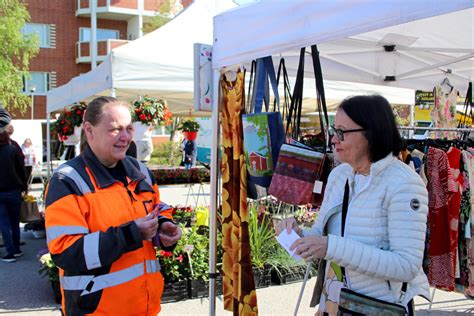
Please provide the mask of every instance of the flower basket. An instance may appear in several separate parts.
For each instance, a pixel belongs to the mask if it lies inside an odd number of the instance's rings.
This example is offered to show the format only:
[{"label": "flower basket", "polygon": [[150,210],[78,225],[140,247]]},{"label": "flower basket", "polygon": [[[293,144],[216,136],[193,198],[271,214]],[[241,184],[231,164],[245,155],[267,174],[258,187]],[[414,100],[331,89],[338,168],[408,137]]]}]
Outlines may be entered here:
[{"label": "flower basket", "polygon": [[196,132],[199,130],[200,126],[200,125],[197,121],[190,119],[192,120],[185,120],[178,126],[178,130],[182,131],[183,133],[190,132]]},{"label": "flower basket", "polygon": [[188,281],[186,280],[181,280],[176,282],[170,283],[165,283],[164,286],[164,290],[161,299],[161,303],[165,303],[174,302],[185,300],[187,299],[189,295],[188,286]]},{"label": "flower basket", "polygon": [[82,130],[81,126],[76,126],[75,125],[73,134],[70,135],[65,137],[63,141],[65,145],[75,145],[80,143],[81,131]]},{"label": "flower basket", "polygon": [[133,140],[136,141],[143,140],[149,138],[151,138],[152,131],[150,128],[151,124],[147,124],[137,121],[138,122],[133,122],[134,131]]},{"label": "flower basket", "polygon": [[145,97],[141,100],[133,101],[132,122],[140,122],[146,125],[158,125],[162,124],[167,125],[171,124],[172,120],[171,121],[172,114],[169,110],[165,100],[151,97]]},{"label": "flower basket", "polygon": [[[62,112],[60,114],[57,119],[52,125],[52,129],[57,133],[58,137],[61,141],[68,141],[70,137],[73,139],[69,141],[69,144],[75,145],[79,142],[80,138],[80,127],[83,121],[83,116],[87,107],[84,103],[80,103],[73,106],[70,109],[66,109]],[[78,129],[75,128],[78,127]]]},{"label": "flower basket", "polygon": [[197,138],[197,136],[198,132],[196,131],[192,132],[183,132],[184,135],[187,140],[192,141],[196,140]]}]

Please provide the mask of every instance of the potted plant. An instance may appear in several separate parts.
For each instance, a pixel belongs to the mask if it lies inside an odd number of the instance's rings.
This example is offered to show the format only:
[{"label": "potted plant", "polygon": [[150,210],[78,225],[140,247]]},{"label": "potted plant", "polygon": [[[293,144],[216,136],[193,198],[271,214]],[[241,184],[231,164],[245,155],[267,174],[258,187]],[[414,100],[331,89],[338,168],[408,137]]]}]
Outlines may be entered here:
[{"label": "potted plant", "polygon": [[59,140],[63,142],[68,145],[74,145],[80,142],[80,138],[81,129],[80,127],[83,121],[83,117],[86,109],[86,103],[79,103],[74,105],[69,109],[64,109],[64,111],[60,113],[56,120],[52,125],[52,129],[57,133]]},{"label": "potted plant", "polygon": [[172,252],[156,249],[156,255],[161,267],[163,277],[165,282],[163,294],[161,300],[162,303],[167,302],[174,302],[183,300],[188,298],[188,280],[187,280],[189,273],[188,269],[184,262],[185,256],[182,243],[179,241],[177,247]]},{"label": "potted plant", "polygon": [[61,303],[62,295],[61,296],[59,277],[59,272],[58,268],[52,259],[50,253],[45,249],[39,251],[37,256],[39,260],[41,265],[39,271],[38,271],[41,276],[47,276],[50,282],[55,298],[55,303]]},{"label": "potted plant", "polygon": [[189,120],[185,120],[179,125],[178,130],[182,131],[186,139],[191,141],[196,139],[197,137],[197,133],[200,127],[200,125],[197,121],[190,119]]},{"label": "potted plant", "polygon": [[169,109],[165,100],[146,96],[142,99],[133,102],[132,121],[141,123],[148,126],[155,125],[162,125],[160,124],[168,125],[172,123],[172,114]]}]

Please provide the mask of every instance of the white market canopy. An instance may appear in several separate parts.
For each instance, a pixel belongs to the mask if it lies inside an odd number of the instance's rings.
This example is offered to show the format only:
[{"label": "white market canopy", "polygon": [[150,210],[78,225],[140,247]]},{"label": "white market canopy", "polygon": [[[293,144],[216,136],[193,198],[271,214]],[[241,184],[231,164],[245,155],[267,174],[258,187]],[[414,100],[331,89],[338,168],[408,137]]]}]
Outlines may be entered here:
[{"label": "white market canopy", "polygon": [[[275,58],[284,56],[290,76],[295,75],[298,63],[299,48],[317,44],[320,52],[324,79],[355,82],[425,90],[430,90],[447,76],[452,85],[464,93],[470,80],[474,79],[474,0],[452,0],[448,1],[422,0],[409,1],[403,0],[388,0],[384,1],[370,0],[322,0],[278,1],[262,0],[259,2],[222,13],[214,18],[214,34],[213,67],[217,68],[245,63],[256,58],[271,55]],[[312,69],[308,56],[306,70],[309,76]]]},{"label": "white market canopy", "polygon": [[160,97],[167,100],[174,114],[188,114],[193,107],[193,91],[194,87],[193,78],[193,47],[194,43],[212,44],[212,19],[215,14],[236,6],[234,2],[230,0],[211,1],[207,0],[197,0],[172,20],[160,28],[132,42],[114,49],[99,66],[87,73],[74,78],[69,83],[47,92],[47,113],[59,110],[76,102],[100,95],[111,95],[113,88],[116,97],[129,100],[135,100],[140,95],[146,95]]},{"label": "white market canopy", "polygon": [[[194,43],[212,44],[213,32],[213,16],[217,13],[236,6],[232,0],[195,0],[192,4],[171,21],[162,27],[132,42],[112,50],[111,54],[96,68],[87,73],[74,78],[69,83],[47,92],[47,113],[60,110],[76,102],[90,99],[99,95],[111,95],[113,91],[118,98],[129,101],[136,99],[140,95],[146,95],[160,97],[167,100],[173,114],[178,115],[188,115],[193,109],[193,92],[194,87],[193,74],[193,47]],[[374,93],[379,93],[385,96],[392,104],[411,104],[415,101],[413,91],[406,89],[396,89],[343,82],[325,81],[328,106],[331,111],[346,96],[362,92],[367,94]],[[304,96],[308,98],[304,103],[307,112],[314,111],[314,102],[310,101],[316,96],[312,85],[305,85],[305,90]],[[209,115],[210,113],[199,113],[193,112],[194,115]],[[232,33],[231,37],[239,35],[241,31]],[[255,32],[249,32],[256,36]]]}]

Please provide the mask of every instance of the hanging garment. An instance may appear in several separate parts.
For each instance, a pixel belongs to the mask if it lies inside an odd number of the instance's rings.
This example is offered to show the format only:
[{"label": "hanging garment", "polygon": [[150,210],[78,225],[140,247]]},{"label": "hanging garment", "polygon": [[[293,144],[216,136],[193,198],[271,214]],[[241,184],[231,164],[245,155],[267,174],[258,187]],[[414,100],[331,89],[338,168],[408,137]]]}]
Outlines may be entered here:
[{"label": "hanging garment", "polygon": [[469,177],[472,177],[468,170],[464,153],[463,151],[462,156],[460,169],[464,184],[462,190],[461,201],[460,206],[458,231],[458,243],[459,265],[460,272],[459,279],[457,279],[457,285],[464,287],[469,287],[469,277],[468,254],[468,250],[470,246],[470,227],[470,223],[469,219],[471,215],[470,195],[469,182]]},{"label": "hanging garment", "polygon": [[429,268],[427,273],[430,284],[438,288],[453,291],[455,283],[455,261],[456,255],[451,248],[450,234],[449,209],[448,205],[454,186],[446,152],[442,150],[430,147],[427,154],[427,167],[429,202],[429,212],[428,216],[429,232],[429,251]]},{"label": "hanging garment", "polygon": [[474,236],[472,228],[472,224],[474,223],[474,149],[470,148],[469,150],[464,150],[462,154],[463,154],[463,158],[464,164],[469,181],[466,181],[465,185],[469,195],[469,202],[467,203],[470,208],[470,215],[468,218],[465,228],[467,254],[468,258],[467,260],[468,278],[468,286],[466,286],[464,293],[468,296],[474,298],[474,239],[473,241]]},{"label": "hanging garment", "polygon": [[462,190],[464,183],[464,179],[460,171],[461,157],[461,150],[454,147],[450,147],[447,153],[448,159],[449,164],[453,179],[454,186],[449,200],[448,207],[448,215],[450,230],[450,248],[455,254],[454,260],[455,268],[455,277],[458,278],[460,274],[459,269],[458,242],[458,233],[459,219],[461,199]]},{"label": "hanging garment", "polygon": [[229,311],[233,311],[234,315],[258,314],[255,286],[251,262],[248,225],[247,182],[247,172],[243,147],[243,136],[241,114],[244,110],[244,74],[238,70],[235,81],[229,81],[224,74],[220,83],[222,90],[222,143],[223,147],[222,164],[222,222],[223,244],[223,258],[224,308]]},{"label": "hanging garment", "polygon": [[[432,121],[437,128],[457,128],[455,113],[458,91],[454,88],[447,94],[443,91],[443,87],[438,85],[434,89],[435,98],[433,108],[430,113]],[[436,131],[436,138],[444,138],[451,139],[455,138],[456,134],[455,132],[441,131]]]}]

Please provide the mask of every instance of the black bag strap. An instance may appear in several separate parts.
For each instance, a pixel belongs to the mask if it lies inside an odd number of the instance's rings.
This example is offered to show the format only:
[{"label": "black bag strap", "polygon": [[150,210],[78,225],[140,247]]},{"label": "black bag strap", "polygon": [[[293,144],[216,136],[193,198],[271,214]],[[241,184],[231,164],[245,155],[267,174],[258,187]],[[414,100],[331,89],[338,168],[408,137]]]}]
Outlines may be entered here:
[{"label": "black bag strap", "polygon": [[247,98],[246,109],[246,113],[251,113],[253,112],[253,108],[254,106],[251,98],[253,97],[252,90],[253,92],[253,87],[255,79],[256,71],[256,62],[254,59],[251,64],[251,70],[250,74],[248,91]]},{"label": "black bag strap", "polygon": [[[345,229],[345,224],[348,210],[349,196],[349,182],[347,179],[346,182],[344,192],[342,208],[341,230],[341,236],[344,237]],[[402,284],[400,301],[402,300],[404,295],[405,295],[407,288],[407,282],[403,282]],[[343,276],[343,281],[345,285],[346,283],[346,276],[345,267],[341,267],[341,271]]]},{"label": "black bag strap", "polygon": [[[283,100],[284,104],[283,105],[282,116],[286,121],[286,116],[288,113],[291,100],[291,93],[289,80],[284,58],[281,58],[279,64],[276,81],[277,81],[277,87],[279,84],[281,76],[283,79],[283,94],[284,98]],[[274,106],[273,111],[276,111],[276,98],[274,101]]]},{"label": "black bag strap", "polygon": [[294,88],[287,119],[286,129],[285,134],[287,138],[290,130],[291,132],[291,137],[296,140],[298,140],[300,135],[300,124],[302,103],[302,99],[304,78],[305,48],[301,48],[298,69]]},{"label": "black bag strap", "polygon": [[319,115],[321,130],[323,136],[324,142],[324,153],[327,153],[327,148],[329,144],[327,134],[329,127],[329,121],[327,111],[323,79],[321,66],[319,52],[316,45],[312,45],[311,50],[313,66],[317,95],[317,104]]}]

